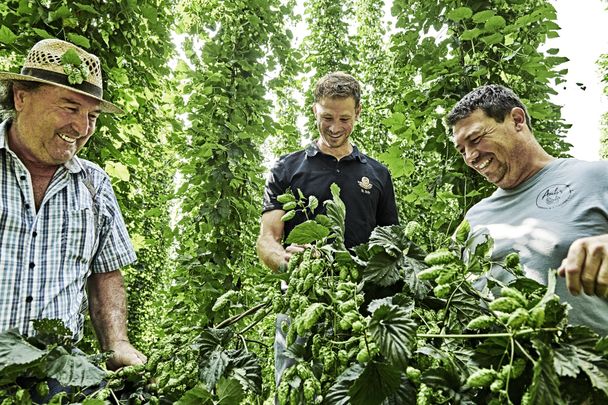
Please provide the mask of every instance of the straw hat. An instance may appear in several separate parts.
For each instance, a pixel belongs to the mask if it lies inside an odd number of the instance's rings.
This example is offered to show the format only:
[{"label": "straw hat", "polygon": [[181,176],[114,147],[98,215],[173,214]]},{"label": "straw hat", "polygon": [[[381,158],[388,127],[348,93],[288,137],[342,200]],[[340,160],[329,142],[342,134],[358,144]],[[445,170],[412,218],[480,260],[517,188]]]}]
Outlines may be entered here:
[{"label": "straw hat", "polygon": [[97,57],[70,43],[56,39],[44,39],[35,44],[28,54],[20,74],[8,72],[0,72],[0,80],[13,80],[38,82],[61,87],[93,98],[101,102],[100,106],[103,112],[114,113],[124,113],[119,107],[103,99],[103,88],[100,62]]}]

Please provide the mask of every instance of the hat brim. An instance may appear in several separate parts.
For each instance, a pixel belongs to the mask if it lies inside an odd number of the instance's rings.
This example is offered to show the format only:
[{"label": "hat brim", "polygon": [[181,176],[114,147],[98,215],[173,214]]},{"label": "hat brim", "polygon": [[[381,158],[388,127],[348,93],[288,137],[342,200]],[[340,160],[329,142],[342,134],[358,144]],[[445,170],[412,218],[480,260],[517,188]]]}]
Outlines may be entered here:
[{"label": "hat brim", "polygon": [[63,88],[74,92],[80,94],[90,97],[100,102],[101,111],[105,113],[120,114],[124,114],[124,111],[114,104],[93,95],[84,91],[79,90],[72,87],[60,84],[33,76],[19,74],[7,72],[0,72],[0,81],[5,80],[9,80],[26,81],[37,82],[41,83],[55,86]]}]

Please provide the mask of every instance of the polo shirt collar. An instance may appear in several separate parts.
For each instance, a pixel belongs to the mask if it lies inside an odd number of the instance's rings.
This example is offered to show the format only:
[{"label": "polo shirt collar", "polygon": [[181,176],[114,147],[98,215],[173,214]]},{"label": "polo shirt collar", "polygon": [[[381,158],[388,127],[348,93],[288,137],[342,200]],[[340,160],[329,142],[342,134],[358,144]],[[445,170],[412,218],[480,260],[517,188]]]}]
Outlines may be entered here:
[{"label": "polo shirt collar", "polygon": [[[363,163],[367,163],[367,159],[364,154],[360,152],[356,145],[353,145],[353,150],[350,155],[344,157],[342,160],[357,160]],[[321,151],[319,149],[316,141],[311,142],[305,149],[306,157],[308,158],[313,157],[319,154],[326,155]]]},{"label": "polo shirt collar", "polygon": [[[13,120],[9,118],[3,121],[0,125],[0,150],[5,149],[14,153],[10,149],[8,143],[8,130]],[[70,172],[73,173],[78,173],[84,170],[84,167],[80,159],[75,156],[74,157],[62,165]]]}]

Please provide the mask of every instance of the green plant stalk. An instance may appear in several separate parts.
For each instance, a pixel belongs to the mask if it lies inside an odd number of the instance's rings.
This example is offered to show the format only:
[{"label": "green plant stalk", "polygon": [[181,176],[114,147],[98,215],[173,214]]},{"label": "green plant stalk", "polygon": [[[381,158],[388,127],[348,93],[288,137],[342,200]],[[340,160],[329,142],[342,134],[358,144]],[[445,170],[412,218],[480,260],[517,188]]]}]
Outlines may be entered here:
[{"label": "green plant stalk", "polygon": [[243,334],[252,328],[264,319],[272,310],[268,310],[261,318],[254,322],[253,322],[237,333],[242,334]]},{"label": "green plant stalk", "polygon": [[483,334],[417,334],[417,337],[428,338],[465,338],[463,339],[472,338],[480,338],[503,337],[513,337],[530,334],[536,332],[552,332],[559,331],[559,328],[543,328],[539,329],[528,329],[522,330],[515,332],[491,333]]},{"label": "green plant stalk", "polygon": [[225,320],[216,326],[217,330],[231,325],[237,322],[243,318],[251,314],[256,312],[260,309],[266,306],[270,305],[270,301],[265,302],[255,306],[239,314]]}]

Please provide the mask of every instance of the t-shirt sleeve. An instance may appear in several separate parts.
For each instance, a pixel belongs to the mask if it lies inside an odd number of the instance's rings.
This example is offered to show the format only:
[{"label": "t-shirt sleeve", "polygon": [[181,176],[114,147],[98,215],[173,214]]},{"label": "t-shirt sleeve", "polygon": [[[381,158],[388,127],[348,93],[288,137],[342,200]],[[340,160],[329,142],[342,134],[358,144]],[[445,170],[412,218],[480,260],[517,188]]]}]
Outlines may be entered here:
[{"label": "t-shirt sleeve", "polygon": [[376,221],[378,226],[382,226],[395,225],[399,223],[395,197],[394,189],[390,173],[386,170],[385,180],[383,190],[379,202]]},{"label": "t-shirt sleeve", "polygon": [[116,197],[109,181],[105,181],[100,194],[99,233],[99,243],[93,261],[92,268],[92,272],[97,273],[103,273],[117,270],[130,264],[136,260],[136,255],[128,234]]},{"label": "t-shirt sleeve", "polygon": [[262,213],[278,209],[282,209],[282,203],[276,200],[278,196],[286,192],[289,185],[284,163],[281,159],[270,171],[267,178],[263,198],[263,206]]}]

